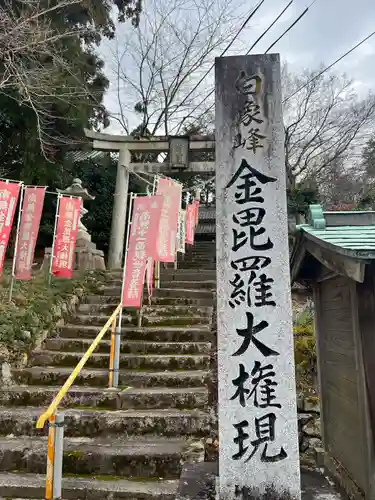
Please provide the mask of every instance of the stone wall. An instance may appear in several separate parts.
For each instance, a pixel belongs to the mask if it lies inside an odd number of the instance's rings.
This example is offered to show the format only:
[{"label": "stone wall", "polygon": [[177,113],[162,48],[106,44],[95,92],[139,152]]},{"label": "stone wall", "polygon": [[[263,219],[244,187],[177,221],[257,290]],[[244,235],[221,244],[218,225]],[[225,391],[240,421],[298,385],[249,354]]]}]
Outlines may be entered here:
[{"label": "stone wall", "polygon": [[320,410],[319,399],[315,396],[308,396],[306,397],[302,394],[300,394],[297,400],[298,419],[299,441],[299,446],[301,462],[310,462],[314,461],[315,453],[315,449],[322,446],[321,440],[320,417]]},{"label": "stone wall", "polygon": [[211,329],[211,348],[210,371],[210,377],[208,383],[208,397],[209,409],[211,416],[212,427],[210,437],[205,440],[205,462],[214,462],[218,461],[219,448],[218,431],[218,384],[217,361],[217,314],[216,293],[213,302],[213,307]]}]

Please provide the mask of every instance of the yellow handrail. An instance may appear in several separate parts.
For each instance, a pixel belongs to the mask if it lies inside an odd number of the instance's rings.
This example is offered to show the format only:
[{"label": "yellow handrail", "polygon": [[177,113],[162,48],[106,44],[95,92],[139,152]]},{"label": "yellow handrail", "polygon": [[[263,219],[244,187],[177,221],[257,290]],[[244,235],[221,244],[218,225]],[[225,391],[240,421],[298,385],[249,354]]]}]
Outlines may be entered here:
[{"label": "yellow handrail", "polygon": [[39,418],[35,428],[42,429],[46,422],[56,411],[59,404],[76,379],[83,367],[99,343],[122,309],[121,302],[115,310],[92,343],[77,365],[48,408]]}]

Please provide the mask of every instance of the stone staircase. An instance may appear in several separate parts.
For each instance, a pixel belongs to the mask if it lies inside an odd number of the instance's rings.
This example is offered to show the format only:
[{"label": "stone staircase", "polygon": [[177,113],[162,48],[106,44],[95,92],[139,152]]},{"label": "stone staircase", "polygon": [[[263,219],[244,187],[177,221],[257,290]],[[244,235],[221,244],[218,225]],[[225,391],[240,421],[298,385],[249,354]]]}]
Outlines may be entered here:
[{"label": "stone staircase", "polygon": [[[155,291],[152,306],[144,306],[142,327],[137,327],[137,318],[124,310],[121,347],[120,386],[117,390],[108,390],[109,334],[91,358],[64,400],[65,423],[63,498],[101,500],[134,499],[174,499],[183,463],[204,460],[203,438],[209,435],[211,426],[207,385],[210,372],[211,326],[215,272],[189,269],[174,270],[162,269],[161,289]],[[101,295],[87,297],[70,323],[47,339],[42,350],[34,353],[27,368],[11,370],[15,385],[0,391],[0,498],[44,498],[44,479],[46,470],[47,430],[39,431],[35,429],[35,419],[49,404],[119,301],[121,284],[120,273],[112,273],[110,282],[102,289]]]},{"label": "stone staircase", "polygon": [[[206,241],[197,241],[193,246],[187,247],[186,254],[179,254],[179,265],[178,263],[180,269],[200,269],[209,270],[213,271],[216,270],[216,242]],[[215,273],[212,273],[212,276],[215,276]]]}]

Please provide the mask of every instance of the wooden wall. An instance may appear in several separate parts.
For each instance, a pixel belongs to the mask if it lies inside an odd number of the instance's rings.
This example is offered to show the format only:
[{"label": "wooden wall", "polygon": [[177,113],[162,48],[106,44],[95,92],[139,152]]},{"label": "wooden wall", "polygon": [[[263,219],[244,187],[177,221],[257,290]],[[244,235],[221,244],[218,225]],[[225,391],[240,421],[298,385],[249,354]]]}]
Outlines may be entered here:
[{"label": "wooden wall", "polygon": [[350,476],[365,494],[369,492],[370,468],[368,437],[368,429],[369,425],[361,337],[358,318],[358,307],[356,283],[348,278],[330,273],[325,276],[315,286],[315,299],[317,315],[317,339],[318,359],[322,412],[322,426],[323,444],[326,452],[343,466]]},{"label": "wooden wall", "polygon": [[366,270],[364,283],[357,283],[357,289],[358,311],[358,321],[361,334],[363,353],[364,368],[366,381],[367,403],[367,413],[368,417],[367,434],[366,438],[368,446],[369,474],[369,491],[368,498],[375,499],[375,461],[374,452],[375,448],[374,443],[375,421],[375,277],[375,265],[367,266]]}]

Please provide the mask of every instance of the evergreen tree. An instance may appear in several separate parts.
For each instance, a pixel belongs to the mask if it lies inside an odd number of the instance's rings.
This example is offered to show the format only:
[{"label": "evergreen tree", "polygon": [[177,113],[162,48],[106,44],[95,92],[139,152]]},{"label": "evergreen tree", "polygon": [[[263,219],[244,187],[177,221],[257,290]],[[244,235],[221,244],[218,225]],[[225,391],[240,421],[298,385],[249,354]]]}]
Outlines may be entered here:
[{"label": "evergreen tree", "polygon": [[[137,25],[141,7],[139,0],[40,0],[28,3],[21,0],[0,0],[0,14],[11,12],[10,18],[15,20],[14,30],[23,25],[29,29],[27,42],[37,39],[39,43],[34,51],[12,49],[14,70],[8,84],[6,78],[10,71],[7,47],[0,49],[0,147],[1,169],[9,177],[33,184],[61,185],[63,173],[63,159],[67,150],[73,147],[81,147],[85,141],[83,128],[97,128],[101,124],[107,124],[107,117],[102,102],[103,95],[109,83],[103,72],[104,62],[97,56],[96,49],[103,37],[114,37],[115,26],[111,16],[113,9],[117,9],[120,22],[129,18]],[[33,25],[32,17],[39,16]]]}]

